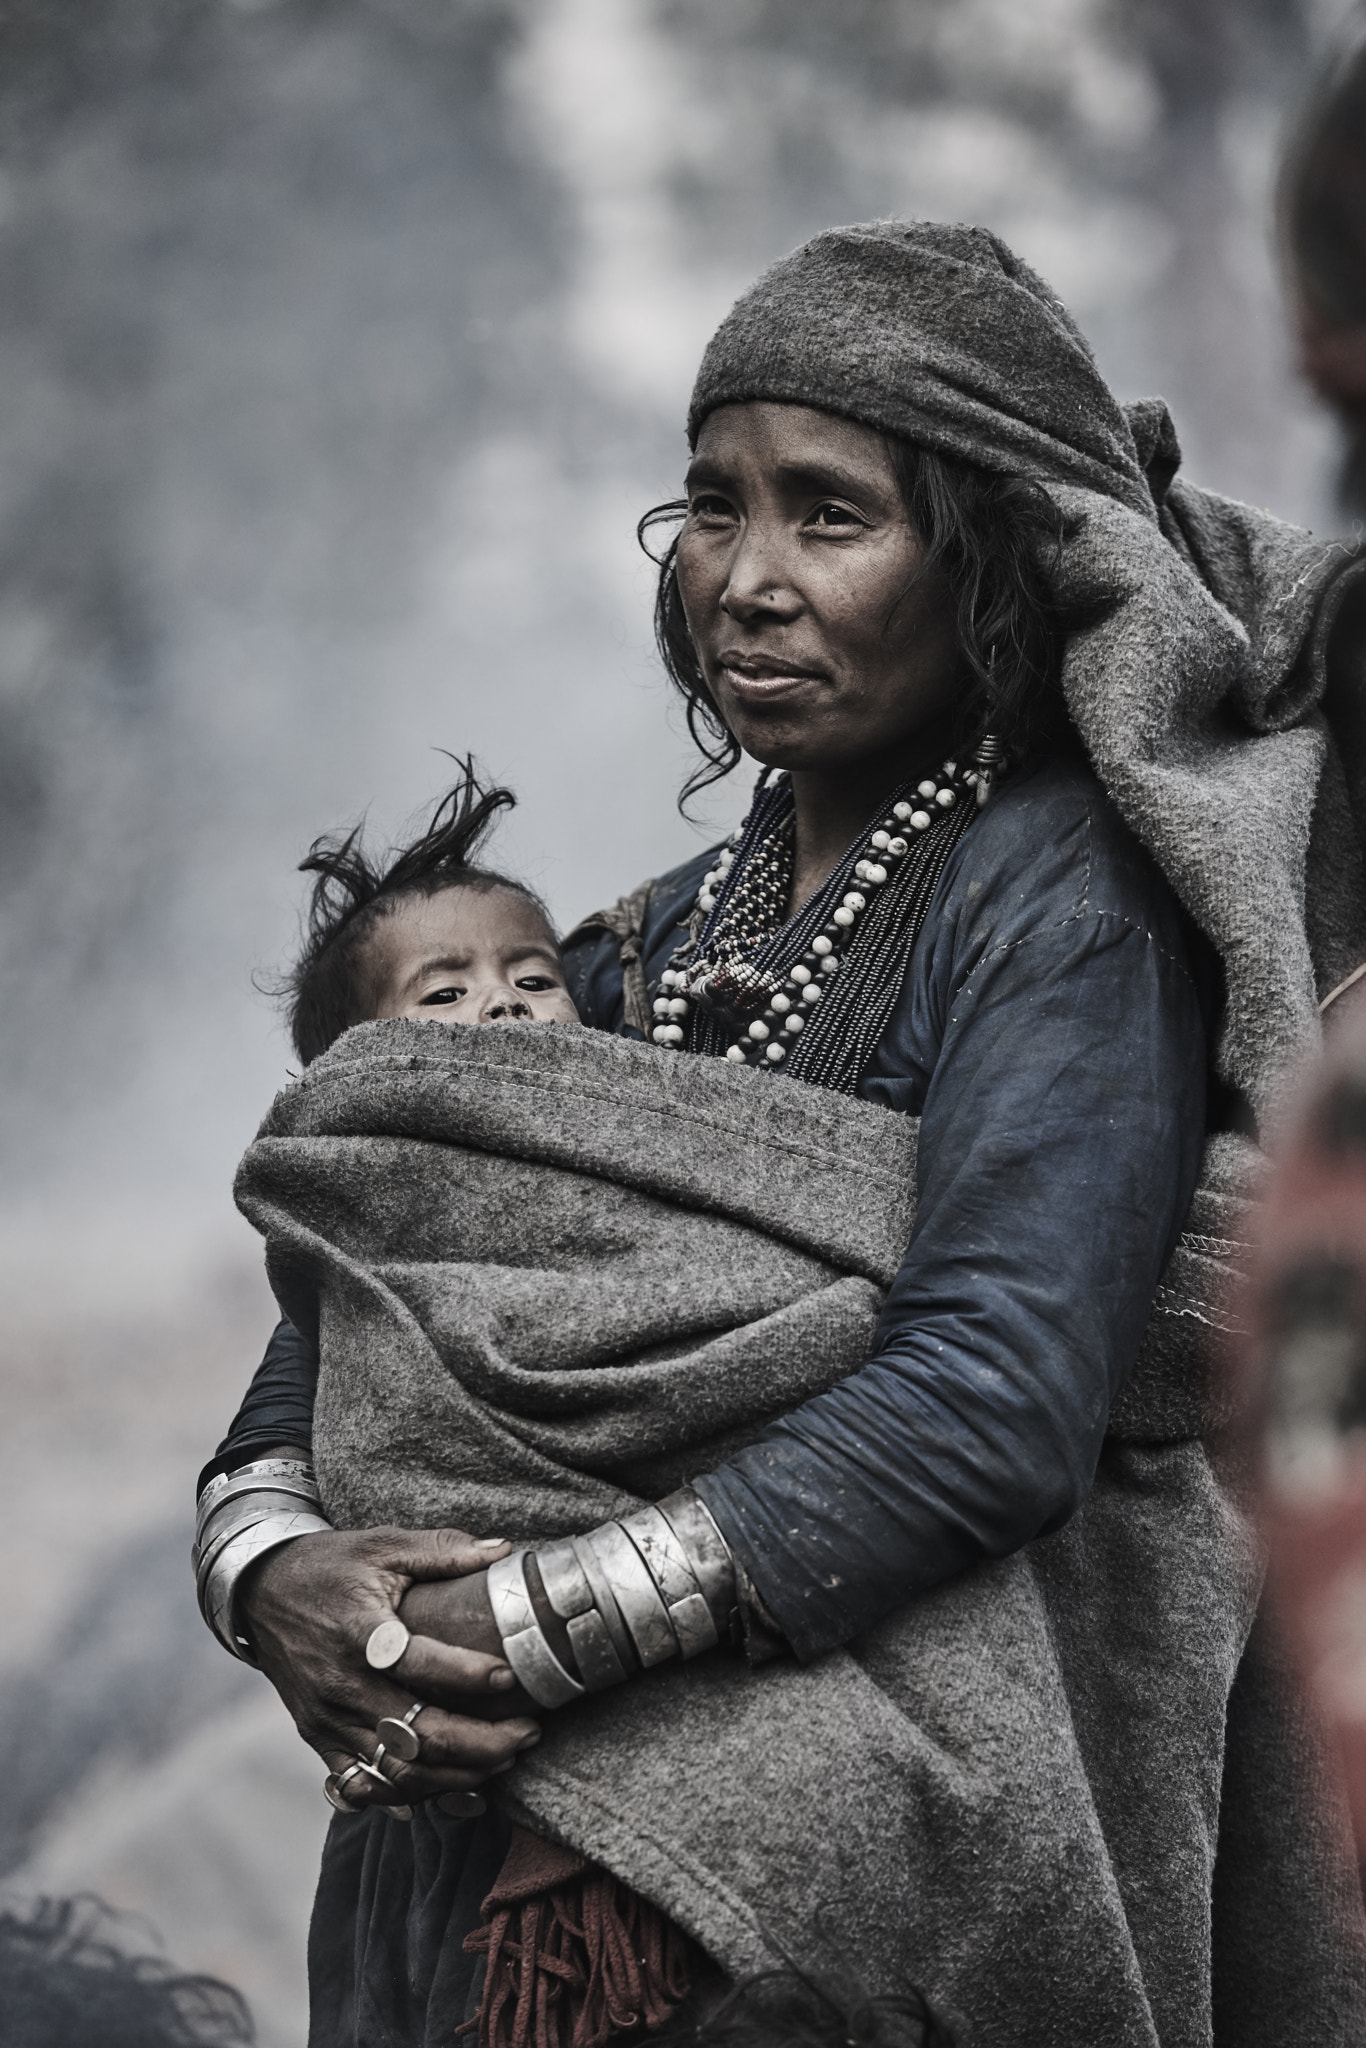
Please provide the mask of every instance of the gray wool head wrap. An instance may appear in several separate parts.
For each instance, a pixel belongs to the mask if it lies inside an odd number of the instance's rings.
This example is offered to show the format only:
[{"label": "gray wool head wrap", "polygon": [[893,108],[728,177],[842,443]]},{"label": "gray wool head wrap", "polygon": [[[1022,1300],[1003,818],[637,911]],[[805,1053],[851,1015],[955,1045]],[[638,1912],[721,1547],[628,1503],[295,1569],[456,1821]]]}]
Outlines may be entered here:
[{"label": "gray wool head wrap", "polygon": [[[1358,547],[1313,536],[1184,481],[1174,427],[1160,399],[1122,406],[1109,390],[1078,327],[1045,282],[992,234],[978,227],[887,221],[829,230],[772,266],[732,308],[706,349],[689,410],[690,440],[719,406],[763,400],[815,407],[996,472],[1023,475],[1046,488],[1065,516],[1068,537],[1045,571],[1068,632],[1061,675],[1070,715],[1111,798],[1222,956],[1228,998],[1217,1052],[1220,1071],[1263,1114],[1271,1108],[1288,1065],[1319,1042],[1318,1001],[1366,958],[1366,760],[1357,734],[1331,726],[1330,633],[1347,591],[1365,568]],[[1333,664],[1356,664],[1345,693],[1366,691],[1366,647],[1336,637]]]},{"label": "gray wool head wrap", "polygon": [[770,267],[730,311],[705,351],[688,414],[693,444],[707,414],[723,404],[762,400],[808,405],[990,467],[1103,492],[1150,519],[1155,511],[1128,419],[1102,378],[1080,329],[1046,283],[994,235],[978,227],[888,221],[826,231]]}]

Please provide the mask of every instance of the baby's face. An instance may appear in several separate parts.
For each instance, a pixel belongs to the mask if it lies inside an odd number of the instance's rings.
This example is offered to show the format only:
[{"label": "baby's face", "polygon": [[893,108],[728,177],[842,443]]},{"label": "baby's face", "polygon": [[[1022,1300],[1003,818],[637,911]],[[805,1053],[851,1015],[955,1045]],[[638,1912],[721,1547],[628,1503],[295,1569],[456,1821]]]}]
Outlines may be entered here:
[{"label": "baby's face", "polygon": [[373,966],[378,985],[374,1017],[438,1018],[451,1023],[482,1024],[517,1020],[578,1021],[556,949],[537,908],[517,891],[500,887],[481,890],[455,886],[432,896],[401,898],[376,929]]}]

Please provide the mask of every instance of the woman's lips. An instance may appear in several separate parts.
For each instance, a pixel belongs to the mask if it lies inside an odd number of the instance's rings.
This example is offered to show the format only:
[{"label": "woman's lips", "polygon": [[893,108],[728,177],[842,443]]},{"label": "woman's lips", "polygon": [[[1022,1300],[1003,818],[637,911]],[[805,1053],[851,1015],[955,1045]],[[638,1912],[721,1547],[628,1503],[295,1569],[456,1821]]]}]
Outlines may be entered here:
[{"label": "woman's lips", "polygon": [[822,679],[810,672],[754,673],[722,664],[722,671],[728,690],[742,703],[758,704],[769,703],[795,693]]}]

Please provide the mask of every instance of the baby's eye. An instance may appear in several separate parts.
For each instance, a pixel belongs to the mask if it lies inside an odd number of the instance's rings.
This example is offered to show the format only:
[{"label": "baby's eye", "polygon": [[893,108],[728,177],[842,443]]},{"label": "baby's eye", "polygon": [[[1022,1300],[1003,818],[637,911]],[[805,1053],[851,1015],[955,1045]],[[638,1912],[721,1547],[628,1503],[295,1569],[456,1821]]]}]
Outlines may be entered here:
[{"label": "baby's eye", "polygon": [[516,987],[531,992],[542,992],[552,989],[557,986],[554,980],[546,975],[532,975],[517,978]]},{"label": "baby's eye", "polygon": [[436,1006],[456,1003],[462,998],[465,992],[462,988],[451,986],[444,986],[425,993],[420,999],[420,1006]]}]

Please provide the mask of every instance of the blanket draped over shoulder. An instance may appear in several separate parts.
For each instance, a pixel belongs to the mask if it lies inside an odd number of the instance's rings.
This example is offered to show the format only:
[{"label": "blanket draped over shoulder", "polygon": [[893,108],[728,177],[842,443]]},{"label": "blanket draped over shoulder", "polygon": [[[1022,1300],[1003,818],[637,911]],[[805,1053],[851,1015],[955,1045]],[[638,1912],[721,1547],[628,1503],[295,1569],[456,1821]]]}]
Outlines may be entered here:
[{"label": "blanket draped over shoulder", "polygon": [[[879,1992],[917,1985],[962,2020],[974,2048],[1339,2045],[1366,2039],[1366,1991],[1354,1874],[1303,1729],[1255,1623],[1261,1569],[1249,1527],[1199,1439],[1210,1416],[1204,1341],[1222,1322],[1252,1146],[1212,1140],[1195,1207],[1162,1286],[1136,1374],[1117,1406],[1093,1493],[1062,1531],[946,1584],[854,1643],[805,1667],[784,1660],[753,1671],[733,1652],[666,1667],[554,1716],[502,1795],[515,1819],[603,1864],[677,1921],[731,1974],[790,1958],[857,1967]],[[684,1059],[578,1028],[520,1025],[478,1030],[396,1021],[355,1028],[278,1099],[240,1169],[238,1201],[267,1239],[269,1271],[285,1312],[321,1338],[315,1454],[327,1508],[340,1526],[451,1524],[530,1539],[581,1530],[667,1491],[861,1363],[914,1220],[916,1124],[887,1111],[714,1061]]]}]

